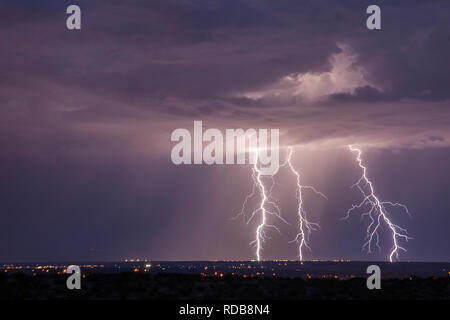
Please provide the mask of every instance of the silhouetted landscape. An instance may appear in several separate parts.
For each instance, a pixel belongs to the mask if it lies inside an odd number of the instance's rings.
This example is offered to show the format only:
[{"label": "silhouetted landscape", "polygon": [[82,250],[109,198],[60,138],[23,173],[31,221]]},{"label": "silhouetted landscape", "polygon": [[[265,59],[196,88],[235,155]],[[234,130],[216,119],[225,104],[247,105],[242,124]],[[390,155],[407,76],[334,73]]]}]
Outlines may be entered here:
[{"label": "silhouetted landscape", "polygon": [[[133,300],[139,299],[162,300],[294,300],[382,300],[433,299],[450,300],[450,288],[449,263],[397,263],[393,264],[384,262],[312,262],[280,261],[250,262],[246,261],[170,262],[128,261],[120,262],[80,264],[82,276],[80,290],[68,290],[66,286],[67,275],[65,264],[3,264],[0,269],[0,300],[46,300],[114,300],[118,299]],[[366,267],[372,263],[379,265],[382,271],[381,290],[369,290],[366,285]]]},{"label": "silhouetted landscape", "polygon": [[68,290],[65,283],[67,277],[55,274],[34,275],[21,273],[14,273],[10,275],[0,275],[0,299],[5,300],[28,299],[68,299],[72,300],[137,299],[174,300],[180,299],[217,300],[296,300],[301,299],[324,300],[397,299],[401,300],[412,299],[450,299],[450,277],[436,278],[422,278],[412,277],[404,279],[390,279],[383,281],[381,290],[367,290],[365,278],[355,278],[346,280],[332,279],[272,278],[245,278],[227,275],[220,278],[181,274],[159,274],[155,275],[139,273],[92,274],[82,279],[82,290]]}]

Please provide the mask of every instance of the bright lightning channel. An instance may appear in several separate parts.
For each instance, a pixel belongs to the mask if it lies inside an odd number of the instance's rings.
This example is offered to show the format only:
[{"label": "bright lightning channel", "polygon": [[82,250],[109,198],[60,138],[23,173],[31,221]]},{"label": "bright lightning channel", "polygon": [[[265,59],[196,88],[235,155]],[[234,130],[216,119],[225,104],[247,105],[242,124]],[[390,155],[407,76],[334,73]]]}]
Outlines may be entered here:
[{"label": "bright lightning channel", "polygon": [[[291,225],[281,215],[281,211],[272,194],[275,183],[273,175],[269,176],[271,183],[269,189],[265,185],[258,162],[258,153],[256,150],[252,170],[252,181],[253,179],[252,191],[245,198],[241,210],[233,219],[243,216],[245,219],[245,209],[249,200],[254,196],[258,190],[261,199],[258,206],[252,212],[249,219],[247,220],[247,224],[251,221],[259,214],[261,217],[261,221],[256,230],[255,239],[249,244],[255,246],[256,250],[255,254],[258,261],[261,261],[261,254],[263,247],[263,243],[270,238],[267,232],[268,229],[273,229],[281,234],[279,228],[272,224],[267,224],[267,216],[272,215],[286,224]],[[303,262],[303,248],[311,249],[309,245],[309,237],[311,232],[320,229],[319,224],[311,222],[307,219],[306,211],[303,207],[302,189],[308,189],[313,191],[326,199],[328,198],[322,193],[316,190],[314,187],[301,185],[300,180],[300,175],[291,162],[293,151],[292,147],[288,147],[286,162],[279,166],[284,167],[287,165],[295,176],[297,181],[296,196],[298,203],[299,232],[291,242],[296,242],[299,247],[299,260]]]},{"label": "bright lightning channel", "polygon": [[271,181],[271,185],[268,189],[265,185],[258,160],[259,154],[258,150],[255,150],[254,161],[252,168],[252,179],[253,181],[252,192],[246,196],[241,210],[235,218],[241,216],[245,216],[245,208],[248,202],[255,194],[257,189],[259,192],[261,200],[258,206],[253,211],[247,221],[247,225],[251,221],[259,214],[261,217],[261,221],[256,230],[255,239],[250,244],[251,246],[255,246],[256,250],[255,254],[258,261],[261,261],[262,244],[270,237],[267,230],[270,229],[275,229],[280,235],[281,233],[278,227],[272,224],[268,224],[267,219],[268,215],[272,215],[284,223],[289,224],[285,219],[281,217],[281,211],[272,195],[272,191],[275,184],[273,175],[267,176]]},{"label": "bright lightning channel", "polygon": [[302,189],[308,189],[313,191],[327,200],[327,197],[322,193],[316,190],[314,187],[301,185],[301,180],[299,172],[294,168],[291,161],[293,150],[291,146],[288,147],[287,163],[290,169],[296,178],[296,197],[298,201],[297,212],[299,220],[299,231],[295,238],[290,242],[294,242],[298,244],[298,255],[299,261],[303,261],[303,250],[306,248],[310,250],[309,240],[311,232],[319,230],[320,228],[319,224],[317,223],[310,222],[307,217],[307,213],[303,206]]},{"label": "bright lightning channel", "polygon": [[360,209],[364,207],[368,207],[369,211],[362,213],[361,218],[368,216],[370,219],[370,223],[367,228],[366,233],[367,231],[366,241],[363,246],[363,250],[366,249],[368,253],[370,253],[374,242],[377,247],[381,250],[379,243],[379,230],[383,220],[389,229],[392,235],[393,246],[389,256],[389,261],[393,262],[395,256],[395,259],[399,260],[399,251],[406,251],[406,249],[399,245],[399,240],[402,239],[407,241],[412,238],[407,235],[407,230],[393,223],[389,217],[389,213],[386,208],[387,206],[403,208],[409,216],[409,211],[405,204],[381,201],[379,199],[375,194],[372,182],[367,178],[367,168],[363,165],[361,156],[363,151],[349,144],[350,151],[358,153],[356,159],[360,168],[362,169],[362,175],[357,182],[350,187],[355,187],[360,191],[363,196],[363,200],[357,205],[353,204],[343,219],[347,219],[349,217],[353,210]]}]

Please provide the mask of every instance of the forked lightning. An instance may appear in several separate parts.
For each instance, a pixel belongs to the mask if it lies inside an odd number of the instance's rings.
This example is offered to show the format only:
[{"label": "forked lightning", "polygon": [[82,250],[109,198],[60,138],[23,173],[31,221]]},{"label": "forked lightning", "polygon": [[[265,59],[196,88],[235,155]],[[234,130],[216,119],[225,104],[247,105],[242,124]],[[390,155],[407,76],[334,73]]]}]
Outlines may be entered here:
[{"label": "forked lightning", "polygon": [[[275,200],[272,196],[272,190],[275,184],[273,176],[268,176],[271,180],[271,184],[269,188],[266,187],[258,163],[258,153],[256,150],[252,171],[252,177],[253,183],[252,188],[252,192],[245,197],[241,210],[235,218],[241,216],[245,216],[245,209],[249,200],[253,197],[258,189],[261,198],[258,207],[253,210],[247,222],[248,223],[259,214],[261,218],[261,223],[257,226],[255,238],[250,244],[255,246],[256,250],[255,254],[258,261],[262,260],[261,259],[262,244],[271,237],[267,233],[267,229],[273,229],[281,233],[278,227],[266,221],[269,214],[286,224],[290,224],[281,216],[281,211]],[[303,202],[302,193],[303,189],[308,189],[313,191],[326,199],[326,196],[311,186],[303,186],[300,182],[300,175],[291,162],[293,151],[293,147],[288,147],[286,162],[279,167],[288,166],[296,178],[296,197],[298,201],[297,211],[299,222],[299,231],[295,238],[291,242],[297,243],[299,252],[298,257],[303,262],[303,252],[304,248],[311,249],[309,245],[309,238],[311,231],[318,230],[320,226],[316,223],[310,222],[307,218],[306,212],[303,206]]]},{"label": "forked lightning", "polygon": [[394,207],[400,207],[406,211],[409,214],[408,208],[403,204],[384,201],[380,201],[376,195],[372,183],[367,176],[367,168],[363,165],[361,157],[362,151],[354,146],[350,145],[349,146],[350,151],[358,153],[356,159],[360,168],[362,169],[362,175],[356,183],[351,188],[355,187],[361,192],[363,199],[359,204],[355,205],[355,204],[348,210],[346,216],[342,219],[347,219],[354,210],[368,207],[369,211],[362,213],[362,218],[368,215],[370,222],[366,231],[367,232],[366,241],[363,246],[363,250],[366,249],[370,254],[374,243],[381,250],[379,243],[379,231],[382,224],[384,222],[388,228],[392,236],[393,247],[390,252],[389,257],[390,262],[394,262],[394,258],[399,261],[399,251],[406,251],[406,249],[399,244],[400,240],[408,241],[410,238],[407,234],[407,230],[393,223],[386,208],[387,206]]},{"label": "forked lightning", "polygon": [[287,163],[290,169],[296,178],[296,197],[298,201],[297,212],[299,220],[299,231],[294,240],[290,241],[298,243],[298,257],[300,261],[303,261],[303,252],[304,248],[311,250],[309,243],[309,238],[312,231],[317,231],[320,227],[318,223],[314,223],[309,221],[307,217],[307,213],[303,206],[302,190],[307,189],[311,190],[326,199],[328,198],[322,193],[316,190],[314,187],[301,185],[301,180],[299,172],[293,166],[291,161],[293,150],[292,152],[292,147],[288,147]]}]

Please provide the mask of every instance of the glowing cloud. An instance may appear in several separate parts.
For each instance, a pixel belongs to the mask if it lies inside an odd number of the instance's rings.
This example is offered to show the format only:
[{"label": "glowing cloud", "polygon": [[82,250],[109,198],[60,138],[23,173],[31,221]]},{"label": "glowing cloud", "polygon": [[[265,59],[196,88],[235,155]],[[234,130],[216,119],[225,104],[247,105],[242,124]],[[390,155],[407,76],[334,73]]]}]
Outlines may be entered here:
[{"label": "glowing cloud", "polygon": [[270,98],[277,98],[286,99],[294,97],[299,97],[308,102],[316,101],[323,97],[336,93],[353,93],[356,88],[363,86],[370,85],[365,78],[365,72],[363,68],[357,64],[358,58],[348,45],[339,44],[338,46],[341,52],[331,55],[329,59],[330,71],[319,73],[303,73],[291,74],[284,77],[276,83],[259,91],[245,93],[244,96],[251,99]]}]

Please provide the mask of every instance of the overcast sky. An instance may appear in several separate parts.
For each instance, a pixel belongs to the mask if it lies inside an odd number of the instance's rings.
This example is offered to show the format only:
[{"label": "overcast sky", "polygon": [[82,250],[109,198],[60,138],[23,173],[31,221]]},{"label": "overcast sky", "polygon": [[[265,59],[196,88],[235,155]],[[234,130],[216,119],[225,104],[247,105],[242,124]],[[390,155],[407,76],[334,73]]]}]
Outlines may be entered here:
[{"label": "overcast sky", "polygon": [[[207,0],[115,1],[78,1],[82,12],[82,30],[68,31],[65,24],[67,1],[8,1],[0,3],[0,261],[62,260],[115,260],[135,257],[168,260],[253,259],[256,251],[248,245],[255,235],[255,224],[230,219],[240,210],[246,194],[252,190],[249,166],[173,165],[170,159],[171,133],[175,128],[193,129],[193,120],[202,120],[204,128],[280,128],[282,146],[296,146],[293,162],[305,182],[327,194],[327,201],[305,191],[305,203],[311,220],[321,225],[321,230],[313,233],[307,259],[333,259],[386,260],[392,244],[386,227],[380,231],[382,250],[369,255],[361,251],[368,222],[356,215],[345,221],[340,220],[352,204],[361,200],[361,195],[350,187],[362,174],[347,144],[359,144],[376,192],[381,200],[405,203],[412,217],[393,209],[391,219],[408,230],[413,239],[404,245],[409,251],[400,255],[402,261],[450,261],[450,61],[449,1],[380,1],[382,30],[367,30],[365,9],[372,1],[273,1]],[[275,179],[274,195],[278,198],[283,216],[293,224],[281,226],[282,235],[271,233],[272,240],[264,245],[263,258],[296,258],[296,246],[289,242],[296,234],[295,178],[282,168]]]}]

